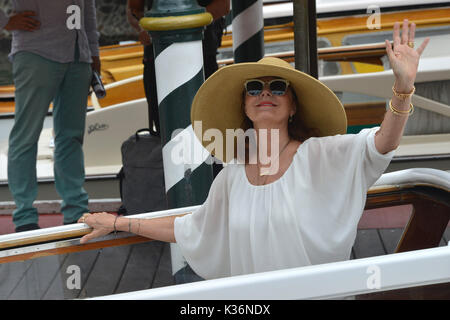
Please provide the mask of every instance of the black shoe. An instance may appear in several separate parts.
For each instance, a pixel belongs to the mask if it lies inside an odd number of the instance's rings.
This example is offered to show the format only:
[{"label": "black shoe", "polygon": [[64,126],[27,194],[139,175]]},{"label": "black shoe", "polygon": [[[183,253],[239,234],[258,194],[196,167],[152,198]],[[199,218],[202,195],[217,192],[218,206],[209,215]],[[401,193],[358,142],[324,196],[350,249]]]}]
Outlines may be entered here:
[{"label": "black shoe", "polygon": [[21,232],[33,230],[40,229],[39,225],[35,223],[30,223],[32,224],[28,224],[16,227],[15,230],[15,232]]},{"label": "black shoe", "polygon": [[76,221],[66,222],[64,222],[63,225],[77,224],[78,222],[78,220],[74,220]]}]

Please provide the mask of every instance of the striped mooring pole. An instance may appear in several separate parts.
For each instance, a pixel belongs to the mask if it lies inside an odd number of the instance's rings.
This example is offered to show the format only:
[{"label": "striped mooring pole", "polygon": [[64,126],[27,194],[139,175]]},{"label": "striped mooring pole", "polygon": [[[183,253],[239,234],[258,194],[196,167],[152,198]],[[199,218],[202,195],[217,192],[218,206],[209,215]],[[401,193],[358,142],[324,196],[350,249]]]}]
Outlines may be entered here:
[{"label": "striped mooring pole", "polygon": [[235,63],[244,62],[255,62],[264,57],[264,29],[263,6],[263,0],[232,0],[232,35],[233,45],[234,61]]},{"label": "striped mooring pole", "polygon": [[[213,20],[212,16],[199,6],[195,0],[155,0],[151,10],[147,12],[140,22],[141,26],[151,34],[155,56],[155,64],[160,124],[166,194],[169,209],[192,206],[201,204],[206,200],[213,178],[212,165],[205,162],[207,154],[195,136],[190,118],[191,104],[197,91],[204,81],[202,42],[204,26],[210,24]],[[172,268],[173,275],[187,264],[177,244],[171,244]]]}]

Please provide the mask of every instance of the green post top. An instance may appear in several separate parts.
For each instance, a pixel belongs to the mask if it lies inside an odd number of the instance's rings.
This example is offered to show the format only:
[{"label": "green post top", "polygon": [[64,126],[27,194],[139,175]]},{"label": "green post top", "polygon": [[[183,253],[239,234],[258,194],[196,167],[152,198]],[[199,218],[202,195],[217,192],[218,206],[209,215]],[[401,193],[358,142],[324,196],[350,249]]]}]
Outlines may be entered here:
[{"label": "green post top", "polygon": [[146,12],[145,17],[141,19],[139,23],[145,30],[152,31],[168,31],[186,29],[192,29],[201,28],[209,24],[214,20],[210,13],[206,12],[205,8],[198,5],[196,0],[155,0],[150,11]]}]

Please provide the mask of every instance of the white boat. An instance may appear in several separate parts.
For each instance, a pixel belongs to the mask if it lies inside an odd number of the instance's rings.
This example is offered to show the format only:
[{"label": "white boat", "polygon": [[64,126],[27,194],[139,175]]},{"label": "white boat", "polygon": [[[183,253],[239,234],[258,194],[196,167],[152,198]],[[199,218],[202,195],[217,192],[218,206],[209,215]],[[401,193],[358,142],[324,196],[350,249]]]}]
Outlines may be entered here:
[{"label": "white boat", "polygon": [[[450,280],[450,247],[431,248],[430,243],[422,239],[426,249],[383,256],[249,275],[200,282],[157,289],[130,292],[120,295],[97,295],[99,299],[298,299],[317,299],[340,298],[357,295],[385,293],[398,289],[435,284],[444,284],[447,291]],[[416,166],[415,159],[429,159],[433,163],[440,159],[445,159],[445,170],[427,169],[414,169],[384,174],[370,190],[368,200],[373,207],[423,201],[431,205],[435,201],[444,213],[439,221],[441,230],[449,223],[444,217],[449,208],[448,197],[450,190],[450,134],[405,136],[396,152],[393,162],[406,159],[413,162],[408,166]],[[88,113],[84,147],[87,179],[98,177],[114,178],[121,166],[120,145],[137,130],[148,126],[146,99],[137,99],[103,109],[99,108]],[[77,224],[9,235],[0,236],[0,266],[8,266],[8,262],[51,256],[61,261],[64,267],[74,266],[64,254],[127,244],[149,241],[126,233],[108,236],[88,245],[78,245],[79,237],[89,231],[85,225]],[[379,72],[360,74],[321,76],[320,80],[334,90],[350,92],[386,99],[391,97],[392,71],[387,70]],[[417,82],[427,82],[449,80],[450,70],[448,52],[442,47],[421,59]],[[39,181],[51,181],[53,177],[52,167],[53,155],[51,128],[42,132],[39,144],[37,169]],[[448,105],[427,99],[417,94],[412,97],[416,108],[434,112],[446,118],[450,116]],[[340,9],[364,9],[368,2],[363,1],[352,7],[349,1],[326,1],[330,6],[322,6],[322,10],[332,12],[333,5],[341,5]],[[195,207],[144,214],[134,217],[147,218],[177,214],[192,211]],[[0,156],[0,181],[6,186],[6,146],[2,145]],[[419,210],[411,218],[408,227],[414,224],[413,219],[420,217],[427,220],[426,210]],[[418,1],[389,1],[393,5],[418,5]],[[401,238],[399,247],[411,245],[407,233]],[[117,85],[143,80],[139,76],[113,84]],[[66,271],[52,260],[49,266]],[[49,286],[43,290],[44,297],[54,288]],[[37,287],[44,280],[35,277]],[[67,278],[61,277],[63,285],[69,283]],[[60,277],[57,269],[52,281]],[[19,287],[24,281],[20,280],[14,287]],[[19,267],[33,268],[24,263]],[[430,224],[438,220],[429,219]],[[35,270],[40,270],[37,262]],[[20,265],[10,265],[12,269]],[[49,269],[43,268],[48,275]],[[61,289],[66,295],[68,290]],[[388,1],[379,2],[388,5]],[[104,283],[110,283],[109,277]]]},{"label": "white boat", "polygon": [[[86,172],[87,179],[98,176],[114,178],[122,166],[121,151],[121,144],[139,129],[148,127],[148,107],[146,99],[139,99],[104,108],[97,108],[87,114],[84,148]],[[343,91],[364,94],[388,100],[392,96],[391,88],[394,78],[391,70],[368,74],[358,74],[320,77],[319,79],[334,91]],[[394,158],[431,157],[445,157],[450,158],[450,133],[429,135],[414,135],[404,136]],[[417,78],[417,82],[422,82],[446,80],[450,79],[450,59],[446,57],[430,57],[421,59]],[[48,128],[43,130],[39,141],[37,165],[37,175],[39,180],[53,180],[53,156],[52,129]],[[415,93],[412,99],[416,109],[428,110],[441,115],[446,119],[450,116],[450,106],[423,97]],[[4,143],[0,148],[0,182],[7,183],[7,147]],[[140,76],[106,85],[107,88],[135,81],[143,81]]]},{"label": "white boat", "polygon": [[[146,275],[144,270],[140,270],[136,278],[126,274],[124,265],[137,263],[126,249],[130,244],[147,243],[152,240],[126,233],[110,234],[83,245],[79,245],[79,238],[91,230],[83,223],[5,235],[0,235],[0,278],[7,273],[8,281],[0,283],[0,295],[25,299],[48,299],[85,298],[108,300],[252,300],[345,299],[449,299],[450,273],[450,244],[437,245],[450,219],[450,172],[432,169],[409,169],[401,171],[383,174],[369,190],[366,208],[395,206],[406,203],[413,203],[416,210],[406,226],[394,252],[344,261],[230,277],[178,285],[170,285],[170,281],[160,288],[145,289],[142,280],[155,275]],[[132,218],[149,219],[193,212],[198,206],[128,216]],[[99,258],[95,250],[103,250],[107,260]],[[155,256],[154,252],[147,246],[144,254]],[[150,268],[141,255],[142,268]],[[124,277],[133,283],[123,284]],[[117,272],[113,265],[117,265],[121,271]],[[77,273],[80,278],[77,286],[76,277]],[[434,206],[434,212],[429,211],[430,206]],[[121,294],[110,294],[118,290]],[[113,256],[113,248],[118,255]],[[157,269],[153,263],[153,272]],[[105,267],[108,271],[105,277]]]}]

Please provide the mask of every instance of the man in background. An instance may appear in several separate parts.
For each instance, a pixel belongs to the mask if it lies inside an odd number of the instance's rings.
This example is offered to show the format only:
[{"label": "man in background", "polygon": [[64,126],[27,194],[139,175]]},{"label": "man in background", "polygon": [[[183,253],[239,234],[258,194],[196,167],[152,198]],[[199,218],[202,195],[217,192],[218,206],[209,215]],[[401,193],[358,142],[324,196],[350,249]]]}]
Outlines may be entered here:
[{"label": "man in background", "polygon": [[88,212],[88,196],[83,187],[85,175],[84,168],[84,157],[82,147],[84,135],[87,100],[93,69],[99,72],[100,66],[95,6],[95,0],[12,0],[14,14],[8,18],[0,9],[0,27],[12,32],[12,48],[9,57],[12,62],[15,91],[15,122],[9,137],[8,164],[8,184],[16,204],[13,219],[17,232],[38,229],[38,214],[33,204],[38,192],[36,170],[37,144],[50,103],[53,102],[53,124],[55,136],[54,165],[54,173],[56,190],[63,200],[61,210],[64,216],[64,224],[76,223],[83,213]]},{"label": "man in background", "polygon": [[[127,17],[130,24],[138,33],[140,42],[144,45],[144,59],[143,57],[144,70],[143,75],[144,87],[149,107],[149,113],[150,123],[154,123],[156,130],[155,134],[159,134],[160,128],[159,122],[158,105],[156,85],[156,79],[154,59],[154,54],[152,44],[152,40],[148,32],[139,25],[139,20],[143,17],[145,12],[151,9],[154,0],[127,0]],[[225,15],[230,11],[230,0],[197,0],[198,4],[206,9],[213,17],[213,22],[205,28],[203,42],[203,53],[205,80],[218,69],[216,57],[219,46],[220,48],[223,31],[225,27]]]}]

